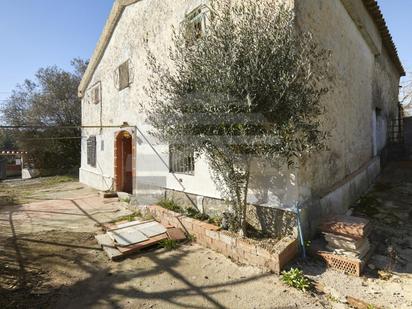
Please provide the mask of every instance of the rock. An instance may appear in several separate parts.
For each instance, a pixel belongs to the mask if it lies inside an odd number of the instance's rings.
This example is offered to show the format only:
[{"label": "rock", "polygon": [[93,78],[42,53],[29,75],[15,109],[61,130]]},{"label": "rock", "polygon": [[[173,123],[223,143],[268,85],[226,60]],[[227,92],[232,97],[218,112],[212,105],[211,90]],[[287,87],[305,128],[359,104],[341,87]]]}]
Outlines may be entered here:
[{"label": "rock", "polygon": [[377,267],[373,264],[368,264],[368,266],[371,270],[375,270],[376,268]]}]

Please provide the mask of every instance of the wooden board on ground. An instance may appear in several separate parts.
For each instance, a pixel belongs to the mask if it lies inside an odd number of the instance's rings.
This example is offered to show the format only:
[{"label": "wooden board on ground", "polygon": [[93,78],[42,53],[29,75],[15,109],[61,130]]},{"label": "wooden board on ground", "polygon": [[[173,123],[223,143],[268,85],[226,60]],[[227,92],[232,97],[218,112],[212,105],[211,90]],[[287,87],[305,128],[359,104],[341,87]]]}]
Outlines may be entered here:
[{"label": "wooden board on ground", "polygon": [[125,228],[123,229],[118,229],[107,233],[111,239],[115,242],[116,246],[121,246],[123,247],[128,246],[145,241],[147,241],[149,238],[138,230],[137,229],[129,228]]},{"label": "wooden board on ground", "polygon": [[118,251],[122,253],[123,255],[127,255],[148,247],[152,246],[158,243],[163,240],[168,238],[166,234],[162,234],[151,238],[146,241],[135,244],[130,246],[124,247],[117,247]]},{"label": "wooden board on ground", "polygon": [[123,254],[115,247],[113,242],[111,238],[106,234],[99,234],[101,235],[96,235],[95,238],[100,246],[102,247],[104,251],[111,260],[117,260],[122,258]]},{"label": "wooden board on ground", "polygon": [[183,231],[179,228],[176,228],[172,227],[174,228],[169,228],[167,229],[167,233],[170,239],[178,241],[181,241],[186,239],[186,236]]}]

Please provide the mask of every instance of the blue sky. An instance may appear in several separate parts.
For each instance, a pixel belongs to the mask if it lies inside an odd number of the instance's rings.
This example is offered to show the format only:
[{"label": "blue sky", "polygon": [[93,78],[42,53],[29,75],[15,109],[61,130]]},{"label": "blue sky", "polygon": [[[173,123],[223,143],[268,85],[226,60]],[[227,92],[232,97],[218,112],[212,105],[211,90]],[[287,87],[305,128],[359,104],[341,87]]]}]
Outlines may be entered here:
[{"label": "blue sky", "polygon": [[[111,8],[113,0],[0,0],[0,100],[4,100],[16,84],[33,77],[38,68],[53,65],[68,69],[70,65],[70,60],[76,57],[90,58]],[[381,7],[397,46],[402,60],[406,68],[410,71],[412,70],[412,37],[410,33],[408,23],[412,14],[412,0],[379,0]]]}]

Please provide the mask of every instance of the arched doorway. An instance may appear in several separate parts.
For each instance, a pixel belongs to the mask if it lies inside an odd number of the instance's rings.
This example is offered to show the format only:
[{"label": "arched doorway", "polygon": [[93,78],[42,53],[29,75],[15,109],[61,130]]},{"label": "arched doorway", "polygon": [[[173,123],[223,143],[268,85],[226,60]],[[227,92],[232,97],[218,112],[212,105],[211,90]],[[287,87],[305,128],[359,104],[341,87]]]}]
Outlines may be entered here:
[{"label": "arched doorway", "polygon": [[115,179],[116,191],[121,192],[133,193],[133,153],[133,139],[131,134],[127,131],[121,131],[116,135],[115,146]]}]

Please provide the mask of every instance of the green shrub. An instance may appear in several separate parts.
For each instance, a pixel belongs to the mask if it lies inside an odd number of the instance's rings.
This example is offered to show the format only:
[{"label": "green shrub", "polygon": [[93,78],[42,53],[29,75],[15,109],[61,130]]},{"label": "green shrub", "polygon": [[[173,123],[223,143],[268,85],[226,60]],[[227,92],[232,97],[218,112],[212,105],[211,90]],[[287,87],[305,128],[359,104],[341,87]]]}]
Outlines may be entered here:
[{"label": "green shrub", "polygon": [[168,250],[172,250],[176,249],[178,245],[176,240],[170,239],[165,239],[159,242],[160,247],[164,248]]},{"label": "green shrub", "polygon": [[283,271],[282,274],[281,278],[283,282],[290,286],[305,292],[305,291],[311,287],[311,285],[310,280],[306,277],[304,275],[302,271],[302,270],[296,268],[292,268],[288,271]]},{"label": "green shrub", "polygon": [[209,216],[203,213],[202,213],[198,210],[194,208],[187,208],[185,213],[186,213],[187,216],[197,220],[204,221],[209,220]]},{"label": "green shrub", "polygon": [[183,213],[183,211],[181,207],[173,200],[171,199],[165,198],[158,202],[159,206],[160,206],[166,209],[176,212]]}]

